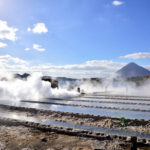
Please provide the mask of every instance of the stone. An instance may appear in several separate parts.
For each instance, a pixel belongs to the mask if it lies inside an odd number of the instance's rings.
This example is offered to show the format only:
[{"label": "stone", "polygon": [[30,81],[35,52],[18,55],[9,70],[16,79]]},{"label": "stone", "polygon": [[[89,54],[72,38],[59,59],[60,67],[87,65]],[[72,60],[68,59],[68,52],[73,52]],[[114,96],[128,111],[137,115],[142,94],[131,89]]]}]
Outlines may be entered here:
[{"label": "stone", "polygon": [[47,142],[47,138],[46,137],[42,137],[41,140],[43,142]]}]

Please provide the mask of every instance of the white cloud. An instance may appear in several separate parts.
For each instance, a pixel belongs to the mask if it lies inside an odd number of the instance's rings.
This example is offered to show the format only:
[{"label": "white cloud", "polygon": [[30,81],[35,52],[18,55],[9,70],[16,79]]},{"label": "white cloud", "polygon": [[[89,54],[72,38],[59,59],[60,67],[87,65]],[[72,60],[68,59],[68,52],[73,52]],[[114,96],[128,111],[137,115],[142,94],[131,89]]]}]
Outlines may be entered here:
[{"label": "white cloud", "polygon": [[16,33],[18,30],[18,29],[13,27],[9,27],[6,21],[4,21],[0,20],[0,39],[5,39],[9,40],[14,41],[17,39],[16,34]]},{"label": "white cloud", "polygon": [[87,77],[104,77],[112,75],[118,70],[126,64],[124,63],[116,62],[105,60],[96,60],[88,61],[82,64],[61,65],[50,65],[52,64],[45,65],[47,64],[39,65],[32,65],[30,64],[26,61],[19,58],[13,57],[9,55],[3,55],[5,56],[0,56],[0,70],[4,69],[8,71],[24,73],[23,72],[33,73],[31,72],[41,72],[45,75],[56,76],[61,76],[78,78]]},{"label": "white cloud", "polygon": [[1,62],[8,64],[28,64],[26,61],[16,57],[13,57],[9,55],[2,55],[4,56],[0,56],[0,62],[3,63]]},{"label": "white cloud", "polygon": [[112,3],[113,5],[118,6],[124,4],[124,2],[118,0],[114,0]]},{"label": "white cloud", "polygon": [[3,48],[7,46],[7,44],[2,42],[0,42],[0,48]]},{"label": "white cloud", "polygon": [[140,53],[135,53],[126,55],[124,56],[120,56],[120,58],[124,58],[133,59],[143,59],[150,58],[150,53],[146,52],[138,52]]},{"label": "white cloud", "polygon": [[33,44],[33,48],[38,51],[41,51],[42,52],[46,50],[47,49],[42,48],[41,45],[35,44]]},{"label": "white cloud", "polygon": [[30,48],[26,48],[23,50],[28,51],[30,50]]},{"label": "white cloud", "polygon": [[28,32],[32,31],[32,32],[37,34],[46,33],[48,32],[48,30],[45,24],[43,23],[39,23],[32,25],[35,26],[31,29],[29,26],[27,29]]},{"label": "white cloud", "polygon": [[27,29],[28,33],[29,32],[32,30],[29,26]]},{"label": "white cloud", "polygon": [[126,64],[124,63],[122,63],[105,60],[91,60],[93,61],[88,61],[83,64],[78,64],[66,65],[60,66],[50,65],[46,65],[32,66],[30,70],[33,70],[39,72],[43,72],[45,74],[55,76],[63,76],[79,78],[82,77],[103,77],[111,75],[117,71],[118,70]]},{"label": "white cloud", "polygon": [[105,70],[106,68],[112,71],[113,70],[121,67],[122,65],[122,63],[115,62],[106,60],[90,60],[92,61],[88,61],[83,64],[75,64],[71,65],[57,66],[53,66],[53,68],[62,69],[77,70]]}]

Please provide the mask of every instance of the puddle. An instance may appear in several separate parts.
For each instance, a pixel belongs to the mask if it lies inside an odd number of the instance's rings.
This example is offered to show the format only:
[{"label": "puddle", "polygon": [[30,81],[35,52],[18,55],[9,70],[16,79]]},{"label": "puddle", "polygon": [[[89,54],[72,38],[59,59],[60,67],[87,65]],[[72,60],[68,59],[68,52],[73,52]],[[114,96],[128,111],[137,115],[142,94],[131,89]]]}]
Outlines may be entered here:
[{"label": "puddle", "polygon": [[40,103],[36,104],[26,103],[22,102],[20,106],[31,108],[42,109],[47,110],[60,111],[65,112],[78,113],[85,114],[96,115],[105,116],[116,117],[118,118],[123,117],[133,119],[141,119],[150,120],[150,114],[149,112],[145,112],[129,111],[120,110],[106,109],[100,109],[92,108],[80,107],[66,106],[58,105],[54,105],[38,104]]},{"label": "puddle", "polygon": [[135,104],[136,105],[124,104],[117,104],[105,103],[101,103],[89,102],[85,102],[71,101],[66,101],[62,100],[64,101],[58,100],[60,101],[54,100],[50,100],[52,101],[44,101],[47,102],[51,102],[65,104],[69,104],[82,105],[93,106],[108,107],[124,108],[135,109],[137,109],[150,110],[150,106],[137,105]]},{"label": "puddle", "polygon": [[82,97],[78,98],[71,98],[74,100],[90,100],[93,101],[91,100],[96,101],[106,102],[104,101],[108,102],[106,101],[115,102],[120,102],[133,103],[139,103],[150,104],[150,100],[135,100],[137,99],[133,100],[129,100],[119,99],[107,99],[95,98],[91,98]]},{"label": "puddle", "polygon": [[124,130],[113,129],[97,127],[93,126],[85,125],[81,125],[68,122],[62,122],[46,119],[40,119],[36,117],[29,117],[21,115],[19,115],[11,113],[0,113],[0,117],[12,119],[26,121],[37,123],[38,123],[46,125],[50,125],[59,127],[70,128],[77,129],[83,131],[81,130],[92,131],[108,134],[111,135],[129,136],[137,136],[138,138],[149,139],[150,139],[150,134],[137,132],[136,131]]},{"label": "puddle", "polygon": [[110,97],[115,98],[113,97],[121,98],[134,99],[141,99],[150,100],[150,97],[148,96],[143,96],[129,95],[124,94],[120,95],[114,94],[107,94],[105,93],[101,94],[94,93],[92,94],[85,94],[84,97],[93,98],[97,98],[108,97],[112,98]]},{"label": "puddle", "polygon": [[99,109],[95,108],[79,107],[68,106],[56,105],[44,104],[34,103],[20,102],[4,101],[0,101],[0,104],[5,104],[5,105],[21,107],[31,108],[47,110],[57,111],[68,112],[75,113],[88,114],[98,116],[96,115],[105,116],[121,118],[122,117],[132,119],[139,119],[150,120],[150,112],[131,111],[126,110],[122,110],[106,109]]}]

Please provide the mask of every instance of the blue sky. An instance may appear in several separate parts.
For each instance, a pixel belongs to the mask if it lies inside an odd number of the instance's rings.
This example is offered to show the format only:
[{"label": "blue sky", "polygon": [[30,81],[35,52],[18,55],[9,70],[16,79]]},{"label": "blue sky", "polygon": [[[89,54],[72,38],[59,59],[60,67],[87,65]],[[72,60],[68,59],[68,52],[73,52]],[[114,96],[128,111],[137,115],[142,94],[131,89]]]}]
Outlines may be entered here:
[{"label": "blue sky", "polygon": [[[63,68],[65,73],[66,68],[73,66],[73,71],[75,74],[79,71],[84,70],[83,76],[86,76],[89,68],[95,71],[93,74],[98,70],[99,73],[95,76],[101,76],[100,69],[102,72],[104,68],[112,63],[114,67],[111,71],[115,70],[127,63],[133,61],[139,64],[150,68],[150,18],[150,8],[149,10],[150,0],[73,0],[12,0],[0,0],[0,15],[1,25],[5,24],[9,29],[8,35],[3,32],[6,28],[0,26],[0,58],[4,64],[4,59],[8,59],[8,55],[11,60],[6,65],[6,69],[8,64],[11,65],[11,69],[16,67],[21,62],[13,62],[17,59],[26,61],[28,63],[22,65],[30,70],[38,65],[38,71],[42,70],[44,66],[52,68],[47,68],[54,72],[58,72],[58,76]],[[58,71],[55,71],[56,67]],[[92,74],[88,75],[92,77]]]}]

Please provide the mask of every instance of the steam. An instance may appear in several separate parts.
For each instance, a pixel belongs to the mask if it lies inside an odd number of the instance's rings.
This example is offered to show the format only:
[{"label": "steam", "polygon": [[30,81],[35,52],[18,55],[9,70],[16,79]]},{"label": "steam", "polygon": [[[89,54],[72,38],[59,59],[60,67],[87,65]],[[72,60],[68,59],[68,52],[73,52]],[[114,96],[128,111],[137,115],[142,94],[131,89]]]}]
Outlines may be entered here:
[{"label": "steam", "polygon": [[5,72],[5,77],[9,80],[8,81],[4,80],[0,81],[0,99],[3,100],[35,100],[43,98],[56,97],[73,97],[78,95],[77,92],[72,91],[68,91],[65,89],[53,89],[51,88],[51,84],[48,82],[43,81],[41,80],[42,74],[40,73],[34,73],[29,77],[28,77],[27,81],[18,79],[14,79],[13,76],[8,73],[7,74],[7,78]]},{"label": "steam", "polygon": [[135,82],[128,81],[122,78],[119,79],[119,81],[114,81],[114,79],[118,79],[117,78],[113,76],[112,78],[103,79],[101,83],[99,82],[94,82],[90,80],[82,82],[81,86],[80,84],[81,91],[84,91],[86,93],[92,93],[97,92],[102,95],[112,95],[110,94],[117,95],[134,96],[150,96],[150,90],[149,92],[150,86],[150,79],[146,79],[145,81],[141,81],[141,83],[138,87]]},{"label": "steam", "polygon": [[[67,82],[62,86],[61,85],[59,89],[53,89],[51,88],[51,84],[48,82],[42,81],[41,78],[43,75],[40,73],[34,73],[26,80],[14,79],[13,75],[7,72],[2,73],[0,75],[0,86],[0,100],[10,100],[14,101],[21,100],[36,100],[44,98],[51,98],[49,97],[59,98],[74,97],[79,95],[79,93],[77,93],[77,88],[74,88],[74,90],[67,90],[71,83]],[[150,85],[150,79],[145,80],[147,81],[142,81],[142,85],[138,86],[133,82],[128,82],[124,79],[120,79],[119,82],[114,82],[114,76],[113,78],[105,79],[100,82],[88,80],[82,82],[78,82],[72,83],[76,87],[80,87],[80,91],[86,93],[91,93],[98,92],[103,95],[115,94],[119,95],[136,96],[150,96],[150,91],[149,93]]]}]

